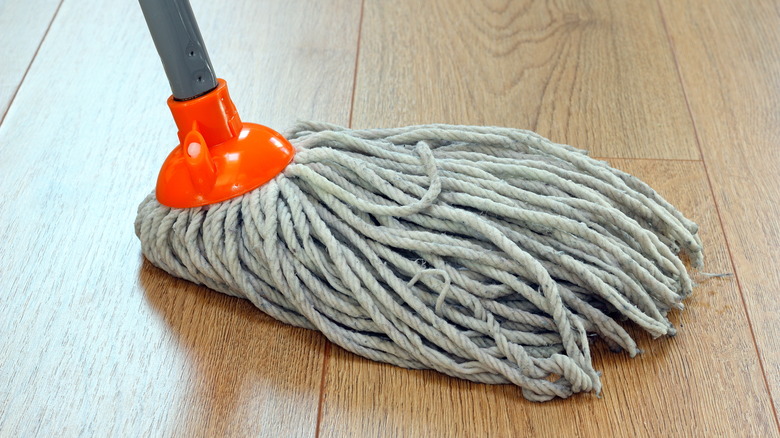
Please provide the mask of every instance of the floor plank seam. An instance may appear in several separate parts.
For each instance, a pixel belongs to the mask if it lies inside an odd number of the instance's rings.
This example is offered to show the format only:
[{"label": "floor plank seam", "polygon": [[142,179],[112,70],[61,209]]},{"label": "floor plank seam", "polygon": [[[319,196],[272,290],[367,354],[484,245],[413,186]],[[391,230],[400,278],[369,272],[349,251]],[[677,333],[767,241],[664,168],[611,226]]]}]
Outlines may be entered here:
[{"label": "floor plank seam", "polygon": [[349,114],[348,127],[352,128],[353,117],[357,83],[360,54],[363,23],[365,3],[365,0],[362,0],[360,9],[357,42],[353,75],[353,83]]},{"label": "floor plank seam", "polygon": [[673,162],[686,162],[703,163],[703,160],[699,159],[695,159],[659,158],[635,157],[601,157],[595,156],[591,158],[598,160],[621,160],[644,161],[650,161]]},{"label": "floor plank seam", "polygon": [[691,121],[697,146],[717,217],[723,237],[730,263],[740,296],[744,313],[747,320],[758,362],[777,429],[780,432],[780,420],[767,376],[763,358],[756,338],[755,331],[745,298],[740,276],[736,269],[729,239],[712,182],[712,178],[709,171],[702,146],[697,126],[683,78],[681,69],[668,26],[666,18],[660,0],[656,0],[669,47],[671,51],[680,84]]},{"label": "floor plank seam", "polygon": [[0,128],[2,126],[8,113],[9,113],[18,93],[22,86],[43,44],[46,39],[64,1],[65,0],[60,0],[48,25],[33,55],[28,64],[22,77],[12,95],[7,107],[0,120]]},{"label": "floor plank seam", "polygon": [[323,407],[325,395],[326,380],[329,362],[331,347],[330,341],[325,338],[325,344],[323,352],[323,359],[321,376],[319,396],[315,432],[315,438],[320,437],[320,430],[323,411]]}]

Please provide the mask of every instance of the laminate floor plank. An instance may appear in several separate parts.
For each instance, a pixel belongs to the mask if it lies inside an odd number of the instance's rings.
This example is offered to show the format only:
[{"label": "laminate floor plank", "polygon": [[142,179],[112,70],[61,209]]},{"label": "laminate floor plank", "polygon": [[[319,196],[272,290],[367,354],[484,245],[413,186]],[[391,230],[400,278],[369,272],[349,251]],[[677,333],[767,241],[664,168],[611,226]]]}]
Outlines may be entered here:
[{"label": "laminate floor plank", "polygon": [[679,64],[681,76],[689,101],[709,179],[723,224],[734,267],[751,323],[775,407],[780,403],[780,325],[778,321],[780,306],[777,297],[780,286],[780,153],[778,146],[780,135],[779,111],[780,103],[780,10],[776,1],[727,2],[663,1],[661,3]]},{"label": "laminate floor plank", "polygon": [[649,0],[583,2],[579,1],[434,0],[425,2],[366,0],[363,24],[353,120],[354,127],[395,126],[410,124],[445,123],[507,126],[533,130],[556,141],[591,150],[596,157],[700,159],[689,115],[657,4]]},{"label": "laminate floor plank", "polygon": [[0,3],[0,66],[0,120],[2,120],[28,69],[53,19],[61,0],[33,0],[21,1],[5,0]]}]

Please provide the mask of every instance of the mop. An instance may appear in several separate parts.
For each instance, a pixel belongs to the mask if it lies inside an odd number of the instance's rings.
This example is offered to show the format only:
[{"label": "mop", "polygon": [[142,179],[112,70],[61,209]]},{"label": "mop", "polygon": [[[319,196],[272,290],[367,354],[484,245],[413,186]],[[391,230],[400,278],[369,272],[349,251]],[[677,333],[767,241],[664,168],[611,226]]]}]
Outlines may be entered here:
[{"label": "mop", "polygon": [[693,283],[679,254],[699,268],[703,262],[698,227],[643,182],[571,146],[556,144],[530,131],[509,128],[431,124],[388,129],[352,129],[321,122],[300,122],[281,134],[266,127],[240,121],[224,81],[215,76],[191,9],[186,0],[139,0],[172,89],[168,103],[178,127],[180,142],[164,163],[155,190],[140,204],[134,227],[145,257],[154,265],[175,276],[245,300],[281,322],[318,331],[340,347],[369,359],[412,369],[429,369],[478,383],[518,385],[527,400],[544,401],[583,392],[601,393],[600,373],[593,366],[589,341],[599,338],[613,351],[623,351],[632,357],[641,352],[623,325],[630,323],[656,337],[676,334],[666,314],[692,292]]}]

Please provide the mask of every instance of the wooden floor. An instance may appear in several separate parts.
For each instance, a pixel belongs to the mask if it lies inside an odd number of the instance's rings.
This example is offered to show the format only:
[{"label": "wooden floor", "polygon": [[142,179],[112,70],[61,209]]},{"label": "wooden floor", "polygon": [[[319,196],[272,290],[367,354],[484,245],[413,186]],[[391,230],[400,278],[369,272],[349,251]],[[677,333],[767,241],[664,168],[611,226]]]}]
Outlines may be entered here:
[{"label": "wooden floor", "polygon": [[544,404],[526,402],[516,387],[473,384],[429,372],[409,371],[361,359],[327,342],[320,334],[279,324],[246,303],[170,277],[143,260],[133,227],[136,206],[153,187],[158,167],[175,142],[175,128],[164,101],[170,93],[137,3],[90,0],[0,0],[0,249],[0,436],[390,436],[778,436],[777,406],[780,402],[780,148],[780,5],[775,1],[689,0],[521,0],[274,0],[192,1],[218,74],[227,79],[243,118],[282,129],[297,119],[317,119],[357,127],[379,127],[428,122],[501,125],[532,129],[555,141],[580,146],[647,181],[699,224],[706,247],[706,271],[735,275],[703,282],[675,321],[681,333],[673,339],[638,338],[644,354],[634,359],[595,347],[595,364],[603,372],[604,396],[583,395]]}]

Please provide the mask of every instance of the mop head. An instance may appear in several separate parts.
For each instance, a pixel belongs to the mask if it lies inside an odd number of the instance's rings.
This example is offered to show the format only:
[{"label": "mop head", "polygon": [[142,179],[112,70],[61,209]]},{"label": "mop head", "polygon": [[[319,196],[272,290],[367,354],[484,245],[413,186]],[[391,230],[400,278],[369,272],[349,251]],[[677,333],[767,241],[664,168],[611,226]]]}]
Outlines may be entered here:
[{"label": "mop head", "polygon": [[637,355],[637,344],[617,321],[629,321],[656,337],[676,333],[665,314],[692,292],[692,282],[678,253],[684,253],[695,268],[702,264],[701,243],[695,225],[641,181],[569,146],[556,144],[530,131],[503,128],[441,125],[414,126],[396,129],[352,130],[326,123],[300,123],[285,134],[297,150],[294,161],[272,181],[238,198],[199,208],[179,209],[162,206],[151,193],[139,207],[135,227],[146,259],[171,274],[227,294],[248,299],[265,313],[282,322],[319,331],[340,347],[370,359],[412,369],[430,369],[475,382],[518,385],[528,400],[543,401],[587,391],[600,393],[600,375],[593,367],[588,338],[598,336],[613,350]]}]

